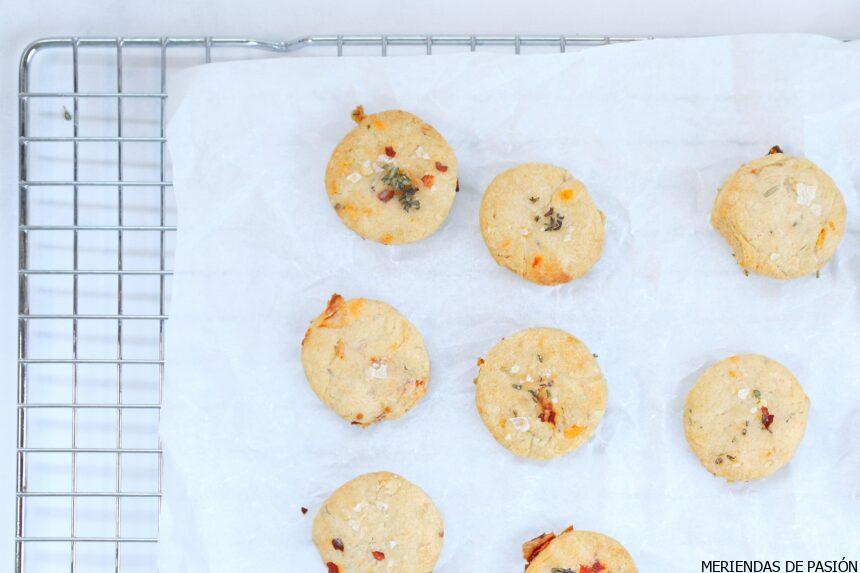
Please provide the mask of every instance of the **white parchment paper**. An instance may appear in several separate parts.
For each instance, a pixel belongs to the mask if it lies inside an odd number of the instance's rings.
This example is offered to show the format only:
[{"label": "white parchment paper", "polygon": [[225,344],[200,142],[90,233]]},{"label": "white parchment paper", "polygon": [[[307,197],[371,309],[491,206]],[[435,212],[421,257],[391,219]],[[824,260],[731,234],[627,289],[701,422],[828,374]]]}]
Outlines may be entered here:
[{"label": "white parchment paper", "polygon": [[[626,545],[642,571],[696,571],[708,559],[856,559],[860,550],[860,304],[860,226],[860,46],[818,37],[756,37],[653,41],[590,49],[574,54],[516,56],[467,54],[393,58],[296,58],[208,65],[181,78],[181,101],[169,129],[180,228],[168,342],[163,418],[164,490],[160,572],[323,571],[311,538],[312,517],[332,490],[361,472],[394,470],[424,488],[440,508],[447,527],[438,573],[521,571],[520,543],[540,533],[568,526],[605,532]],[[353,125],[348,114],[360,102],[370,112],[393,108],[410,110],[440,129],[459,157],[461,189],[448,220],[435,235],[417,244],[391,248],[362,240],[342,225],[325,197],[322,174],[333,147]],[[474,407],[475,361],[505,335],[538,324],[562,328],[581,338],[598,356],[609,386],[608,410],[594,438],[571,455],[546,463],[518,459],[491,439]],[[731,171],[775,145],[816,162],[836,180],[849,206],[848,231],[836,256],[820,275],[786,282],[744,275],[708,220],[716,190]],[[300,341],[310,319],[321,311],[332,292],[384,300],[401,310],[423,333],[433,364],[428,396],[403,418],[362,429],[348,425],[321,403],[305,382],[300,363]],[[683,439],[682,404],[691,384],[704,367],[733,353],[763,353],[791,368],[812,400],[806,436],[789,466],[764,481],[730,485],[703,470]],[[481,239],[477,212],[483,190],[499,171],[526,160],[562,165],[586,183],[608,223],[603,257],[586,278],[555,288],[534,286],[495,264]]]}]

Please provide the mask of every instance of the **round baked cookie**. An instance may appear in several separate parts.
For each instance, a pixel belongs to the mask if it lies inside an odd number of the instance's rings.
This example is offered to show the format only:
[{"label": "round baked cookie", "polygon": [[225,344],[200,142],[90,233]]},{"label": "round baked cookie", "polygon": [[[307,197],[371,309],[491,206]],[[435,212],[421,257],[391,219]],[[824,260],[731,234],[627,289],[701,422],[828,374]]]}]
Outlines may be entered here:
[{"label": "round baked cookie", "polygon": [[316,515],[313,523],[312,538],[330,573],[360,573],[381,571],[427,573],[432,571],[442,548],[444,533],[442,517],[430,498],[422,489],[400,476],[389,472],[376,472],[358,476],[340,487],[325,502]]},{"label": "round baked cookie", "polygon": [[411,323],[392,307],[382,302],[360,298],[347,301],[337,294],[333,294],[324,312],[312,321],[302,341],[302,363],[307,380],[318,397],[344,419],[356,425],[366,426],[382,419],[396,419],[413,407],[426,392],[430,371],[429,359],[421,334]]},{"label": "round baked cookie", "polygon": [[686,437],[693,451],[708,471],[729,481],[750,480],[768,476],[786,464],[793,455],[804,434],[809,410],[809,400],[799,383],[789,370],[777,362],[760,355],[739,355],[725,359],[708,368],[698,379],[687,396],[684,413],[684,424]]},{"label": "round baked cookie", "polygon": [[845,231],[846,208],[842,195],[831,178],[810,160],[785,154],[775,146],[768,155],[745,164],[730,176],[719,191],[712,211],[711,224],[729,243],[739,264],[744,270],[779,279],[790,279],[814,273],[821,269],[834,254]]},{"label": "round baked cookie", "polygon": [[556,537],[553,533],[546,533],[523,544],[523,555],[527,562],[525,573],[636,573],[637,569],[631,556],[619,542],[603,534],[587,531],[577,531],[569,528]]},{"label": "round baked cookie", "polygon": [[518,456],[540,459],[550,459],[569,453],[584,443],[595,430],[605,410],[607,391],[606,383],[595,358],[584,344],[564,331],[550,328],[530,328],[505,338],[491,349],[485,360],[479,359],[479,373],[475,380],[477,409],[485,425],[500,444]]},{"label": "round baked cookie", "polygon": [[604,241],[604,215],[597,209],[584,184],[577,180],[566,170],[549,164],[527,163],[509,169],[496,176],[485,191],[480,208],[480,225],[485,243],[496,262],[530,281],[544,285],[557,285],[584,276],[600,257]]},{"label": "round baked cookie", "polygon": [[365,116],[360,106],[352,114],[358,124],[337,146],[331,156],[325,173],[325,183],[329,199],[342,221],[351,229],[364,238],[385,244],[399,244],[417,241],[434,233],[447,218],[458,188],[457,161],[451,148],[439,132],[416,116],[404,111],[394,110]]}]

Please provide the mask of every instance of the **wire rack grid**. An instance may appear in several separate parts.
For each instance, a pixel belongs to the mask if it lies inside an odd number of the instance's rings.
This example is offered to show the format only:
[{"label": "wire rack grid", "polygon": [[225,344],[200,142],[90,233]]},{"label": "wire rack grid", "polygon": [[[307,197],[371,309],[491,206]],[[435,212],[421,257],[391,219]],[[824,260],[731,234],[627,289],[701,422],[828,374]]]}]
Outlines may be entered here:
[{"label": "wire rack grid", "polygon": [[240,38],[52,38],[35,41],[23,51],[19,73],[19,267],[17,464],[15,571],[154,571],[161,493],[161,449],[158,437],[158,420],[164,377],[164,338],[169,302],[173,245],[176,228],[165,134],[168,77],[175,71],[200,63],[286,54],[298,56],[431,54],[449,51],[564,52],[599,45],[648,39],[642,37],[571,36],[329,35],[274,42]]}]

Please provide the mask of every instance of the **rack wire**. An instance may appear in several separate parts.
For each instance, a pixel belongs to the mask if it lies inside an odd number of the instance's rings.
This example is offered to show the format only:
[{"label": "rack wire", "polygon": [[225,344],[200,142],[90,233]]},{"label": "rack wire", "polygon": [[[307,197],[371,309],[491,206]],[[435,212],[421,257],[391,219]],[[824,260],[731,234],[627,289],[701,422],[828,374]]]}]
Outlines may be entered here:
[{"label": "rack wire", "polygon": [[161,449],[157,429],[164,377],[164,340],[169,301],[173,238],[176,231],[165,130],[168,77],[173,71],[220,58],[227,60],[290,54],[295,56],[432,54],[444,51],[572,51],[593,46],[649,39],[645,37],[574,36],[404,35],[322,35],[277,42],[225,37],[50,38],[35,41],[23,51],[19,72],[19,254],[17,476],[15,571],[154,571],[161,493]]}]

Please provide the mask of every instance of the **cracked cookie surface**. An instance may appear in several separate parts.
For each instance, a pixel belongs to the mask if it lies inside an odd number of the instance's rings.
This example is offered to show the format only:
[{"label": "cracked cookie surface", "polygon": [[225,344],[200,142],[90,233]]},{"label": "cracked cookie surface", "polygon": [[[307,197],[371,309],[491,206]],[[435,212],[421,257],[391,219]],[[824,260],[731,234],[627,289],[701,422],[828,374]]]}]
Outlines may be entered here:
[{"label": "cracked cookie surface", "polygon": [[394,308],[385,303],[361,298],[347,300],[335,293],[323,312],[312,321],[302,341],[301,360],[307,380],[317,396],[340,416],[355,425],[365,426],[384,419],[395,419],[406,413],[425,395],[430,373],[429,358],[420,332]]},{"label": "cracked cookie surface", "polygon": [[333,151],[325,172],[325,185],[329,199],[337,214],[348,227],[364,238],[385,244],[402,244],[420,240],[432,234],[443,224],[453,204],[458,186],[456,157],[451,147],[437,130],[413,114],[398,110],[391,110],[365,116],[360,106],[352,115],[358,125],[348,133]]},{"label": "cracked cookie surface", "polygon": [[699,377],[687,397],[683,416],[686,439],[704,467],[713,474],[731,481],[759,479],[768,476],[788,463],[802,439],[806,426],[810,402],[800,384],[789,370],[777,362],[761,355],[740,355],[727,358],[711,366]]},{"label": "cracked cookie surface", "polygon": [[619,542],[608,536],[599,533],[587,531],[577,531],[569,528],[556,537],[553,533],[544,534],[523,544],[523,556],[528,562],[525,573],[637,573],[637,569],[631,555]]},{"label": "cracked cookie surface", "polygon": [[476,380],[476,406],[485,425],[499,443],[518,456],[540,459],[551,459],[568,453],[579,447],[593,434],[606,408],[607,386],[596,359],[584,344],[567,332],[550,328],[529,328],[505,338],[491,349],[485,359],[479,360],[480,369]]},{"label": "cracked cookie surface", "polygon": [[600,257],[604,242],[604,215],[597,209],[584,184],[576,179],[566,170],[549,164],[527,163],[509,169],[496,176],[485,191],[480,208],[480,226],[485,243],[496,262],[529,281],[544,285],[562,284],[584,276]]},{"label": "cracked cookie surface", "polygon": [[745,164],[729,177],[718,193],[711,216],[712,226],[724,237],[731,247],[738,264],[745,270],[774,278],[791,279],[814,273],[821,269],[833,256],[845,231],[846,208],[842,195],[831,178],[817,166],[807,159],[786,155],[776,146],[770,154]]},{"label": "cracked cookie surface", "polygon": [[442,548],[444,533],[443,521],[441,515],[431,499],[421,488],[398,475],[388,472],[375,472],[361,475],[341,486],[326,500],[314,518],[312,533],[313,540],[328,571],[336,573],[431,573]]}]

